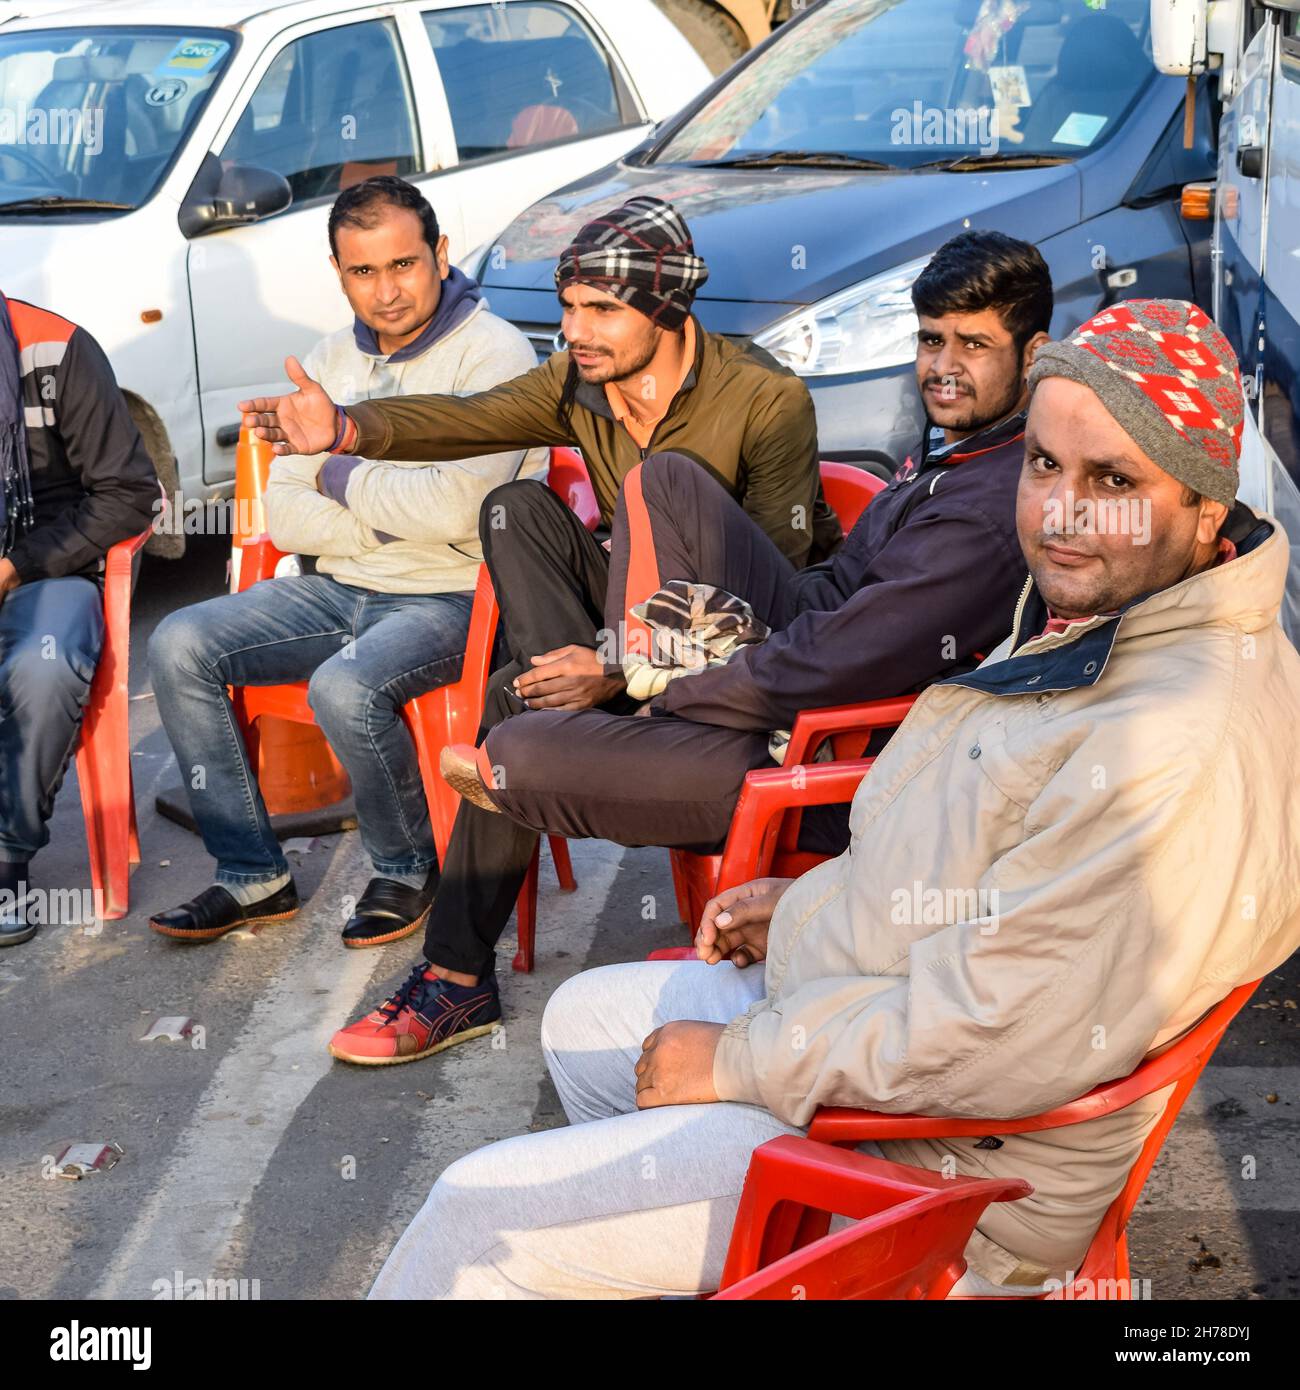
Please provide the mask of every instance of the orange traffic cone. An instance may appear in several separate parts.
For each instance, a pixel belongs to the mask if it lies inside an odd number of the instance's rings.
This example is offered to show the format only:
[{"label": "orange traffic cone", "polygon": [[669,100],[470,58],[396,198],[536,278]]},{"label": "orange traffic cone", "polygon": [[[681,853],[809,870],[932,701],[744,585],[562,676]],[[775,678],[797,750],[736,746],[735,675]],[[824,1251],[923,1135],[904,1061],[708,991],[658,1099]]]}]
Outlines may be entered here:
[{"label": "orange traffic cone", "polygon": [[[258,722],[260,752],[258,781],[269,815],[274,817],[321,811],[349,801],[351,782],[320,730],[315,726],[264,716]],[[231,570],[231,589],[236,592],[243,543],[267,532],[263,500],[274,455],[270,445],[241,428],[236,454],[235,510]],[[350,805],[340,809],[341,818],[356,824]]]}]

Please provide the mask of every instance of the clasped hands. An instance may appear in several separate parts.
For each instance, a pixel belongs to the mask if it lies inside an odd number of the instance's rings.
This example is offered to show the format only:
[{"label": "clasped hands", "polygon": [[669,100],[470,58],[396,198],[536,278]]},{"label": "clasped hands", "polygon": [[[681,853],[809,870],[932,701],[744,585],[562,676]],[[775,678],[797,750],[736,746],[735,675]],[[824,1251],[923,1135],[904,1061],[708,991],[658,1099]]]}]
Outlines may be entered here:
[{"label": "clasped hands", "polygon": [[[690,1020],[668,1022],[653,1031],[642,1043],[642,1054],[635,1067],[637,1108],[644,1109],[667,1105],[717,1102],[718,1098],[713,1083],[713,1061],[723,1024]],[[705,906],[695,940],[697,955],[706,963],[717,964],[727,959],[741,969],[765,959],[770,921],[780,898],[795,880],[764,877],[725,891],[711,899]]]}]

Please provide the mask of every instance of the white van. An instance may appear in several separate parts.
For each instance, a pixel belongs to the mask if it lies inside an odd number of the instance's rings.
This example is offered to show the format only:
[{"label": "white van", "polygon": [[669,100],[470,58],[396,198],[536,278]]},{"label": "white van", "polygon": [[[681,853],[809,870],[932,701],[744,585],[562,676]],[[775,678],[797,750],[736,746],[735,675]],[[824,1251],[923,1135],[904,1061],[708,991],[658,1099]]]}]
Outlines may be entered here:
[{"label": "white van", "polygon": [[452,259],[464,263],[531,202],[634,146],[709,82],[708,68],[652,0],[407,0],[384,4],[337,0],[109,0],[51,10],[38,0],[26,16],[0,23],[0,290],[63,314],[87,328],[105,348],[162,473],[174,454],[185,499],[227,495],[233,476],[239,399],[276,391],[284,382],[282,362],[348,322],[348,310],[328,261],[327,217],[338,191],[374,173],[396,173],[422,186],[450,240]]}]

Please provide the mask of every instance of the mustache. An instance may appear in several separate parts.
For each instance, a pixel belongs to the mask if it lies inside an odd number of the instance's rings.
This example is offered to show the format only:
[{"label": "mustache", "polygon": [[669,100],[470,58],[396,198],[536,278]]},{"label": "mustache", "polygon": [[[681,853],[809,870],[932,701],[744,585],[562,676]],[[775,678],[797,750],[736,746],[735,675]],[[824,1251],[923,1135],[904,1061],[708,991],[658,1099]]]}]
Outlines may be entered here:
[{"label": "mustache", "polygon": [[1075,554],[1092,557],[1096,557],[1099,552],[1093,549],[1078,546],[1072,543],[1067,544],[1059,533],[1037,534],[1032,538],[1032,542],[1039,550],[1049,546]]},{"label": "mustache", "polygon": [[974,395],[974,390],[968,387],[959,386],[945,380],[932,378],[926,380],[923,384],[923,389],[937,388],[952,395]]}]

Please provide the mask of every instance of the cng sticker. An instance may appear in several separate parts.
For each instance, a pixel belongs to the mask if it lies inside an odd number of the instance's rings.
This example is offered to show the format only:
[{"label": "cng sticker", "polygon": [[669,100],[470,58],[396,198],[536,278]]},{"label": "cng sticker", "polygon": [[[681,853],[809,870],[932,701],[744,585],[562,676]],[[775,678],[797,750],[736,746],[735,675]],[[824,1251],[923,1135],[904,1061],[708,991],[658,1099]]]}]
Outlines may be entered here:
[{"label": "cng sticker", "polygon": [[183,73],[189,76],[201,76],[208,73],[225,55],[230,47],[228,42],[210,39],[186,38],[177,45],[156,71],[156,75]]}]

